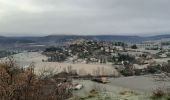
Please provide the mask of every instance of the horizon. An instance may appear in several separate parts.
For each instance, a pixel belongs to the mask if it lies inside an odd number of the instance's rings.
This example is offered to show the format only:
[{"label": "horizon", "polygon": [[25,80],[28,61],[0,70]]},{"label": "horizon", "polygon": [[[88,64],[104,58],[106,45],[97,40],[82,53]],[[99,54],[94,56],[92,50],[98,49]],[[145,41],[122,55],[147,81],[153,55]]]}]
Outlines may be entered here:
[{"label": "horizon", "polygon": [[170,35],[170,33],[162,33],[164,34],[160,33],[162,34],[144,34],[140,35],[134,34],[51,34],[43,35],[39,35],[35,34],[37,35],[33,34],[35,35],[31,34],[23,34],[25,35],[18,34],[14,34],[10,35],[12,34],[4,35],[0,35],[2,37],[39,37],[54,36],[130,36],[145,37],[159,36],[164,35]]}]

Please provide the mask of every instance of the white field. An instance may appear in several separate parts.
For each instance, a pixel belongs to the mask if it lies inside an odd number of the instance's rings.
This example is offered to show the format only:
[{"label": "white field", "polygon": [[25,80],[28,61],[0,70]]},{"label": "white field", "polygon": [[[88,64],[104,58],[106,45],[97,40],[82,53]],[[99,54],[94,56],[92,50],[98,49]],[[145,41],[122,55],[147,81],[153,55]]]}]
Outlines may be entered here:
[{"label": "white field", "polygon": [[[71,69],[78,72],[78,74],[83,75],[91,74],[92,75],[118,75],[118,73],[114,68],[112,65],[106,64],[108,65],[104,64],[87,64],[77,63],[75,64],[71,63],[67,63],[63,62],[65,63],[51,62],[42,62],[42,59],[46,60],[47,58],[47,57],[38,52],[24,52],[26,53],[21,53],[14,55],[13,56],[16,61],[20,66],[27,67],[33,62],[35,65],[35,72],[38,74],[45,71],[47,72],[54,73],[54,74],[57,73],[61,72],[65,70],[68,71],[68,67],[71,66]],[[3,61],[5,59],[4,57]]]},{"label": "white field", "polygon": [[[26,52],[22,53],[16,54],[12,56],[18,65],[22,66],[23,67],[27,67],[28,66],[33,62],[37,63],[41,63],[42,61],[42,59],[47,59],[47,57],[42,55],[41,53],[35,52]],[[6,56],[5,58],[2,58],[1,61],[6,61],[7,60]]]},{"label": "white field", "polygon": [[56,73],[64,71],[64,70],[69,71],[69,66],[71,66],[71,69],[74,71],[78,71],[76,72],[80,75],[89,75],[87,74],[96,75],[118,75],[118,72],[110,65],[94,64],[77,64],[65,63],[49,62],[40,62],[42,63],[37,63],[35,64],[36,68],[35,67],[36,72],[42,72],[44,70],[49,71],[53,71],[51,72]]},{"label": "white field", "polygon": [[169,62],[167,61],[170,60],[170,58],[160,58],[158,59],[153,59],[154,61],[160,64],[165,63]]}]

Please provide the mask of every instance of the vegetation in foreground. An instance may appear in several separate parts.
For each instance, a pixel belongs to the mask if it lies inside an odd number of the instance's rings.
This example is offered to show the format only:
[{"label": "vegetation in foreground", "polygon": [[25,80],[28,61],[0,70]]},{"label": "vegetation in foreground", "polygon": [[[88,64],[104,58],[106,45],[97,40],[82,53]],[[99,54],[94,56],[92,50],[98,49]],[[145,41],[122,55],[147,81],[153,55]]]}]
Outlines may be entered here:
[{"label": "vegetation in foreground", "polygon": [[31,66],[25,69],[18,67],[12,58],[11,60],[10,58],[8,62],[0,63],[0,99],[3,100],[65,100],[70,97],[72,96],[72,92],[67,88],[67,85],[60,85],[60,87],[57,83],[61,82],[56,80],[50,76],[45,76],[44,77],[43,72],[41,76],[36,76],[34,73],[34,68],[33,64],[29,65]]}]

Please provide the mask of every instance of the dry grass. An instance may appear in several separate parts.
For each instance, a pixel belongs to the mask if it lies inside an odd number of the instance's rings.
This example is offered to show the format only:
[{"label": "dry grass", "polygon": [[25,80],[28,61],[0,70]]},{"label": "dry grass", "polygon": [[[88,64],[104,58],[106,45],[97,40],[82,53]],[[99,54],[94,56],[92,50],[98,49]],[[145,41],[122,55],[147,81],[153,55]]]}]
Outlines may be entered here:
[{"label": "dry grass", "polygon": [[80,64],[82,63],[78,64],[66,63],[50,62],[42,62],[40,63],[36,63],[35,66],[36,66],[35,69],[36,73],[39,73],[42,68],[48,68],[48,69],[50,68],[58,71],[58,73],[65,71],[69,72],[71,70],[78,71],[76,72],[80,75],[89,75],[87,74],[94,75],[111,75],[118,76],[118,73],[112,65],[100,64]]}]

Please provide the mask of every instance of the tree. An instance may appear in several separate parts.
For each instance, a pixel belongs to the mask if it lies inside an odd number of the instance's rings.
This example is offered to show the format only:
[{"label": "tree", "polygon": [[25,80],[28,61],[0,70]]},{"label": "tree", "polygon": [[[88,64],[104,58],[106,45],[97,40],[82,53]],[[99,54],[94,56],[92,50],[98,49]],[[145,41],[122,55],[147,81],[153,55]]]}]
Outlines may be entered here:
[{"label": "tree", "polygon": [[131,48],[133,49],[137,49],[137,46],[136,45],[132,45]]}]

